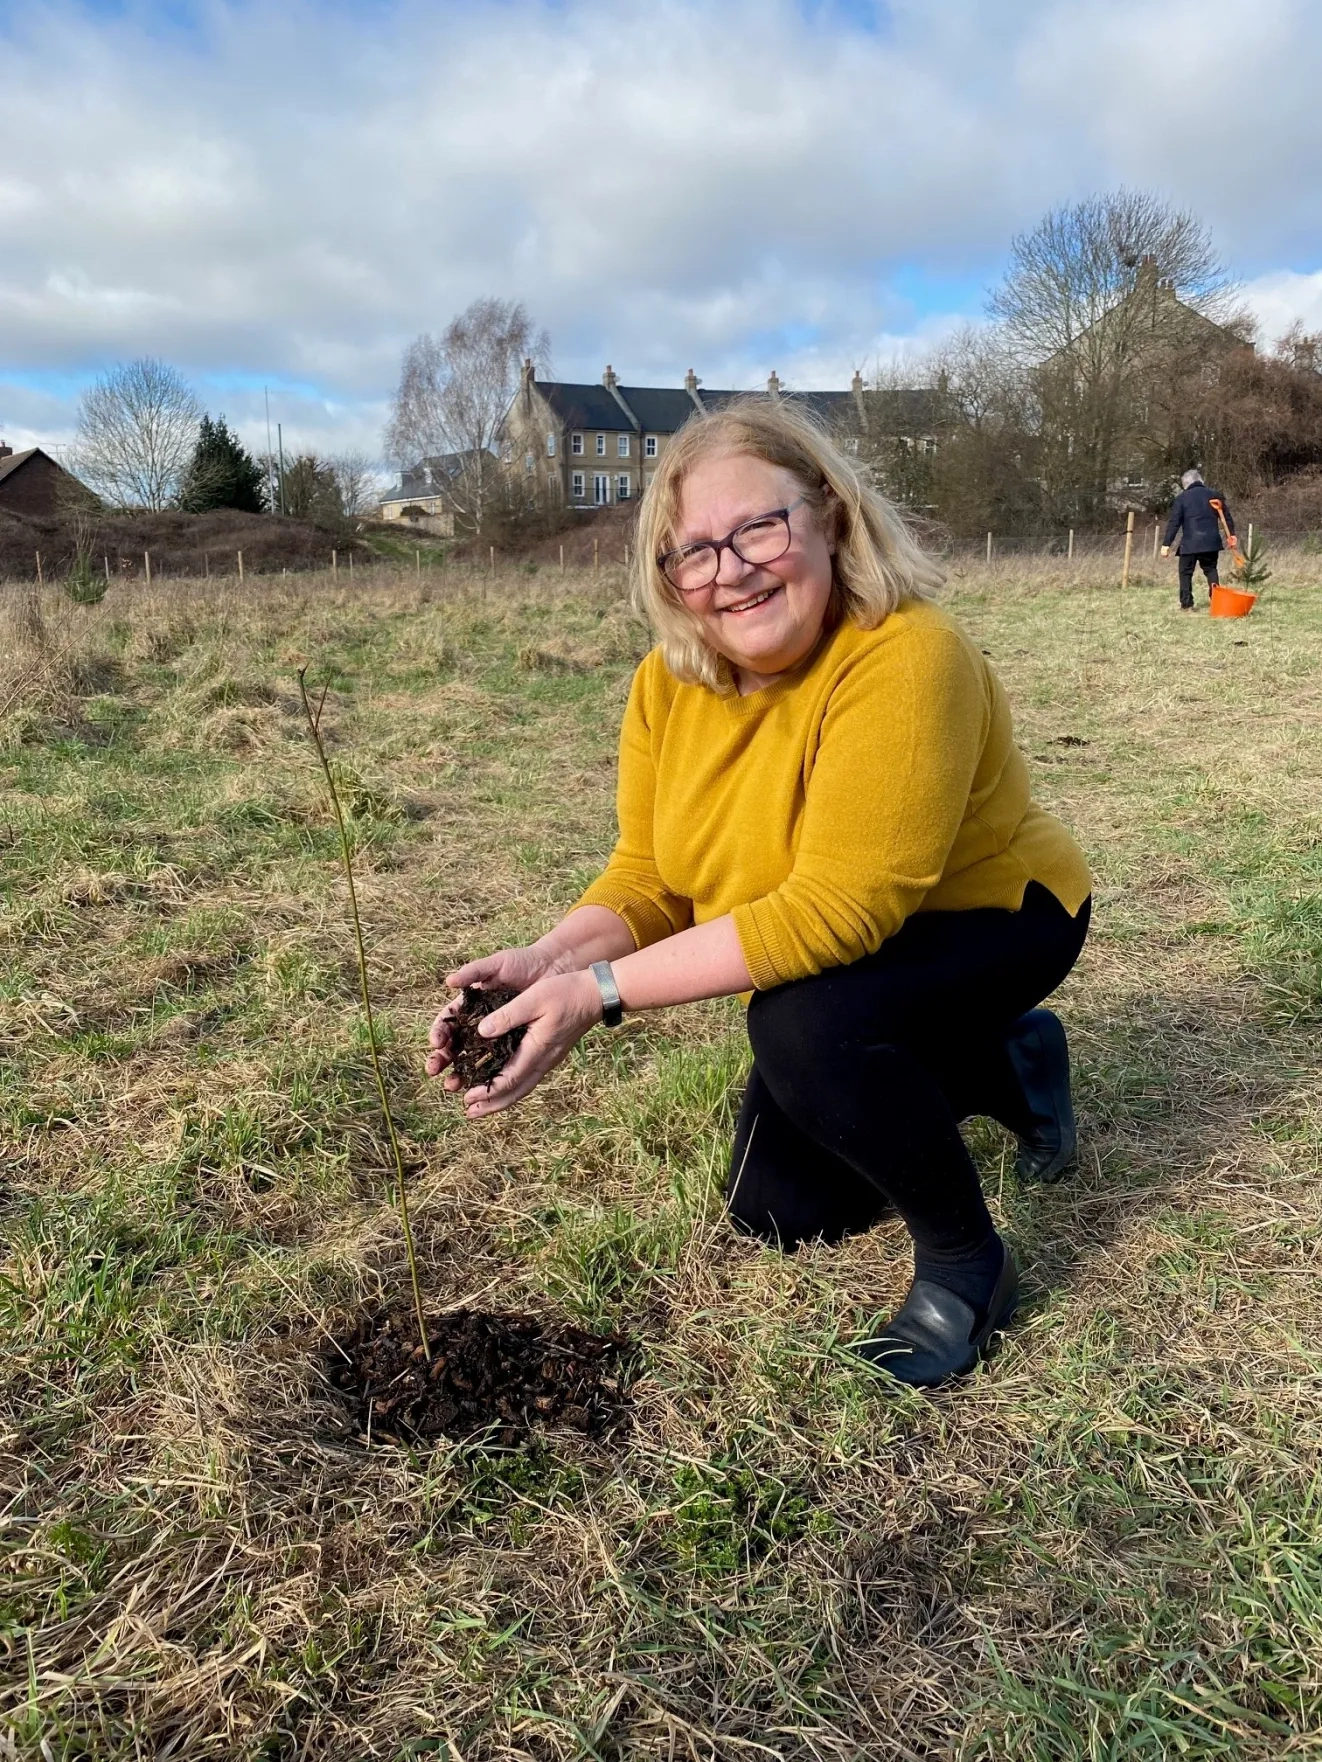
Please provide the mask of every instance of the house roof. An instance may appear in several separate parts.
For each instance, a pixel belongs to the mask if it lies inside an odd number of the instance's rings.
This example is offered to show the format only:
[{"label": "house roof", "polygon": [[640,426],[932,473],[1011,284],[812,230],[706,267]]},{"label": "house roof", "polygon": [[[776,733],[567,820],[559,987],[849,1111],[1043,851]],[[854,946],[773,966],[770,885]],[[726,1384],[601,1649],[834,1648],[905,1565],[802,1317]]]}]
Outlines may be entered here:
[{"label": "house roof", "polygon": [[662,388],[622,386],[617,388],[636,417],[645,432],[673,433],[695,413],[695,406],[689,393],[682,388]]},{"label": "house roof", "polygon": [[2,481],[15,470],[25,463],[35,455],[41,452],[40,448],[33,447],[0,459],[0,481]]},{"label": "house roof", "polygon": [[[383,494],[380,499],[382,503],[426,498],[437,494],[444,486],[446,479],[453,479],[461,474],[475,450],[471,450],[427,456],[401,475],[401,482]],[[427,481],[425,474],[427,467],[432,471],[431,482]]]},{"label": "house roof", "polygon": [[536,387],[566,428],[632,431],[633,424],[616,399],[603,385],[536,381]]}]

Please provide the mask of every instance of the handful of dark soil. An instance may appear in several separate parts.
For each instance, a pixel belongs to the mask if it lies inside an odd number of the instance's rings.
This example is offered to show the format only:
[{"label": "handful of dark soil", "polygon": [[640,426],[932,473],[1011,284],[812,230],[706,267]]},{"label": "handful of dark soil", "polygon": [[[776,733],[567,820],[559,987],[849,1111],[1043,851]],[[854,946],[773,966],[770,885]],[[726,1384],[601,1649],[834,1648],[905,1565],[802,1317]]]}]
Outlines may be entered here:
[{"label": "handful of dark soil", "polygon": [[514,1055],[526,1031],[523,1025],[505,1034],[486,1040],[478,1032],[478,1023],[517,995],[516,991],[504,986],[478,987],[470,986],[463,989],[460,1007],[450,1019],[451,1052],[454,1071],[466,1089],[490,1084]]},{"label": "handful of dark soil", "polygon": [[506,1446],[519,1442],[536,1426],[565,1425],[589,1435],[601,1435],[619,1423],[627,1403],[621,1385],[627,1342],[616,1336],[596,1336],[568,1324],[551,1325],[532,1315],[460,1310],[428,1322],[429,1363],[424,1356],[414,1315],[402,1312],[371,1317],[343,1341],[329,1364],[330,1381],[351,1403],[359,1436],[386,1441],[431,1439],[442,1434],[460,1440],[496,1427],[496,1441]]}]

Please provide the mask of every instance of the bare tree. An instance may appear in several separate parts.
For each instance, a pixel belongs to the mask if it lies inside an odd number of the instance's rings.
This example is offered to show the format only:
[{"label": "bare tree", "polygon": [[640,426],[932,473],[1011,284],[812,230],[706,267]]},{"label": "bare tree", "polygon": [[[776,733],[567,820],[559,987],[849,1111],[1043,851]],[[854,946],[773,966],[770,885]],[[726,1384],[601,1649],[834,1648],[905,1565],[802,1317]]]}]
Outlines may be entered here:
[{"label": "bare tree", "polygon": [[386,439],[386,455],[404,471],[429,459],[450,455],[441,481],[455,512],[480,530],[499,466],[496,450],[500,428],[516,392],[525,357],[544,368],[550,350],[546,331],[537,330],[522,304],[481,297],[451,321],[439,339],[424,333],[406,348]]},{"label": "bare tree", "polygon": [[1204,225],[1149,193],[1121,190],[1052,211],[1033,229],[1013,239],[1006,277],[988,304],[1009,346],[1035,374],[1044,442],[1059,442],[1054,474],[1070,513],[1085,517],[1102,512],[1115,471],[1142,442],[1142,412],[1150,389],[1161,380],[1171,350],[1223,347],[1216,333],[1231,319],[1230,290]]},{"label": "bare tree", "polygon": [[141,358],[109,368],[83,395],[79,406],[71,462],[76,473],[112,505],[162,509],[172,501],[191,456],[203,411],[189,385],[175,369],[154,358]]},{"label": "bare tree", "polygon": [[345,451],[333,456],[327,461],[334,475],[344,515],[352,517],[366,514],[380,500],[378,474],[372,462],[365,453],[354,451]]}]

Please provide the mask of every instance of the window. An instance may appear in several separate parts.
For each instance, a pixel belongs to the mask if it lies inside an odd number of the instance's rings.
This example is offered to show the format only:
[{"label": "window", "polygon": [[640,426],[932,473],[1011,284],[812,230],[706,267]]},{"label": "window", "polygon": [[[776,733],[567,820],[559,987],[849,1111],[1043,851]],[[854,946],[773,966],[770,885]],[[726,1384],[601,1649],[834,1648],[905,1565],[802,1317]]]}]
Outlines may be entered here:
[{"label": "window", "polygon": [[650,435],[645,438],[644,447],[645,456],[649,458],[655,458],[658,453],[658,438],[654,435]]},{"label": "window", "polygon": [[606,450],[606,435],[599,432],[596,436],[596,454],[599,456],[605,456]]},{"label": "window", "polygon": [[619,458],[628,458],[630,455],[630,436],[626,433],[620,433],[617,438],[617,453]]},{"label": "window", "polygon": [[524,459],[525,471],[526,475],[532,475],[535,468],[535,460],[533,452],[527,452]]},{"label": "window", "polygon": [[935,438],[930,436],[924,438],[922,445],[922,450],[925,457],[930,457],[934,456],[937,450],[937,442]]},{"label": "window", "polygon": [[581,500],[585,494],[585,476],[583,472],[573,472],[572,477],[572,498]]},{"label": "window", "polygon": [[571,438],[571,451],[573,455],[582,455],[584,452],[584,437],[582,433],[574,433]]},{"label": "window", "polygon": [[622,502],[630,499],[630,477],[626,474],[619,474],[616,483],[616,500]]},{"label": "window", "polygon": [[549,457],[554,457],[556,453],[556,436],[554,432],[549,432],[546,437],[546,455]]}]

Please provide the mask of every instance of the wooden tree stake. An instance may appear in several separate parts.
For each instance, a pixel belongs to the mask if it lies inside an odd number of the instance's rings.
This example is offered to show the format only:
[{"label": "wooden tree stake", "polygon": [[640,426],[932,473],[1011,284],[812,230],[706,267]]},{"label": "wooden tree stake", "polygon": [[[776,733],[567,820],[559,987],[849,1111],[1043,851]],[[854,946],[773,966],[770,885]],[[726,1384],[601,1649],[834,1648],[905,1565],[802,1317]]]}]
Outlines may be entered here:
[{"label": "wooden tree stake", "polygon": [[1134,512],[1130,510],[1127,515],[1126,532],[1121,586],[1123,590],[1128,587],[1129,582],[1135,520]]}]

